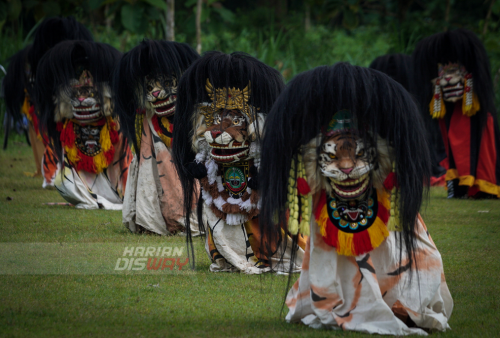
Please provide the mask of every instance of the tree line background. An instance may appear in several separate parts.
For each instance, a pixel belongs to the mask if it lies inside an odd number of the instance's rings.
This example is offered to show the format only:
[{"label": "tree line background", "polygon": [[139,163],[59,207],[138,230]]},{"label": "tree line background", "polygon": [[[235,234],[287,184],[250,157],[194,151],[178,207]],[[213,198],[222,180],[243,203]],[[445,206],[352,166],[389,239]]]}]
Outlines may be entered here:
[{"label": "tree line background", "polygon": [[497,96],[497,103],[500,103],[498,91],[500,76],[500,0],[324,0],[105,0],[0,0],[0,64],[7,66],[8,57],[31,41],[34,28],[43,18],[51,16],[73,16],[89,28],[97,41],[108,43],[125,53],[145,38],[174,40],[188,43],[200,51],[217,50],[225,52],[244,51],[281,71],[287,80],[298,73],[320,65],[344,61],[367,67],[375,57],[388,53],[402,53],[411,54],[416,43],[426,36],[442,31],[460,27],[470,29],[479,35],[489,53]]}]

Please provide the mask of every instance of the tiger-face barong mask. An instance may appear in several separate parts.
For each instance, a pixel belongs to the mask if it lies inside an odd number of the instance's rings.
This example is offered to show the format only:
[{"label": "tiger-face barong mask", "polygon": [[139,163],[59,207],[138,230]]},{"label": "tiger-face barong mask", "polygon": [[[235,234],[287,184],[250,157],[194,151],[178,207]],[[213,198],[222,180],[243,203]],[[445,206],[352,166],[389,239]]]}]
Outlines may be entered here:
[{"label": "tiger-face barong mask", "polygon": [[211,149],[210,156],[217,162],[227,163],[230,162],[237,162],[246,158],[249,152],[249,148],[250,144],[247,139],[248,135],[247,127],[248,125],[244,114],[237,110],[228,110],[222,109],[214,115],[214,121],[212,125],[205,130],[204,137]]},{"label": "tiger-face barong mask", "polygon": [[319,168],[323,176],[327,178],[333,194],[339,198],[345,200],[350,200],[362,198],[371,186],[371,172],[374,167],[374,163],[376,156],[376,152],[375,148],[367,147],[357,133],[355,127],[355,123],[351,117],[350,113],[346,111],[340,111],[335,115],[324,133],[318,160]]},{"label": "tiger-face barong mask", "polygon": [[198,108],[198,117],[195,122],[196,138],[193,143],[196,147],[201,138],[208,148],[208,154],[215,162],[224,163],[238,162],[252,157],[251,146],[257,138],[257,128],[261,134],[264,121],[264,114],[253,114],[258,109],[249,105],[248,102],[251,94],[250,83],[244,89],[234,88],[214,88],[207,78],[206,90],[212,102],[201,104]]},{"label": "tiger-face barong mask", "polygon": [[146,98],[157,115],[162,116],[172,116],[175,112],[175,106],[177,95],[177,79],[174,77],[167,77],[163,75],[156,77],[146,77]]},{"label": "tiger-face barong mask", "polygon": [[449,63],[445,65],[439,64],[438,67],[438,78],[432,80],[433,84],[440,86],[443,94],[443,100],[449,102],[454,102],[458,101],[462,99],[464,94],[464,86],[466,78],[470,77],[465,68],[465,67],[457,63]]},{"label": "tiger-face barong mask", "polygon": [[74,79],[71,83],[70,101],[72,107],[73,117],[78,120],[84,122],[92,122],[102,117],[103,115],[96,88],[95,89],[93,78],[89,71],[83,70],[78,80]]},{"label": "tiger-face barong mask", "polygon": [[337,133],[330,137],[326,137],[321,147],[319,158],[319,164],[322,174],[327,178],[332,189],[332,193],[342,199],[356,199],[362,197],[369,188],[371,179],[370,174],[374,166],[375,148],[366,149],[364,143],[359,137],[352,133]]}]

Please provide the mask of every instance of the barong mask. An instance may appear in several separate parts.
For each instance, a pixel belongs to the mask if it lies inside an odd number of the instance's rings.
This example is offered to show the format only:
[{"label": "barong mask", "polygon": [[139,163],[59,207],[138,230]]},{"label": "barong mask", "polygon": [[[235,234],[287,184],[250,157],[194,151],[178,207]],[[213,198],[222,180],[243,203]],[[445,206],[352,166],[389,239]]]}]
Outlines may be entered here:
[{"label": "barong mask", "polygon": [[78,80],[74,79],[71,83],[71,87],[72,89],[69,97],[71,104],[74,118],[83,122],[87,122],[94,121],[102,116],[101,106],[98,101],[97,92],[96,88],[94,86],[93,78],[89,71],[83,70]]},{"label": "barong mask", "polygon": [[[449,63],[445,65],[439,64],[438,67],[438,72],[439,76],[431,81],[437,86],[439,86],[443,94],[444,101],[450,102],[454,102],[458,101],[463,98],[464,90],[464,85],[466,78],[470,79],[471,75],[467,73],[466,68],[457,63]],[[471,87],[467,87],[469,92]]]},{"label": "barong mask", "polygon": [[101,96],[95,83],[92,74],[84,68],[81,72],[77,72],[78,79],[74,78],[70,80],[70,84],[69,88],[60,88],[59,97],[54,100],[55,106],[55,122],[60,122],[65,119],[69,119],[73,118],[83,124],[95,122],[105,116],[110,116],[112,111],[111,94],[108,84],[103,84]]},{"label": "barong mask", "polygon": [[[208,78],[205,88],[212,102],[208,104],[204,104],[199,107],[199,112],[204,118],[204,125],[195,129],[198,130],[198,136],[204,138],[210,150],[209,154],[216,162],[225,163],[238,162],[247,159],[251,156],[250,151],[250,144],[257,139],[256,130],[257,126],[254,120],[254,112],[259,110],[247,104],[251,94],[250,84],[243,89],[231,88],[218,88],[214,89]],[[262,129],[264,117],[257,114],[261,124]]]},{"label": "barong mask", "polygon": [[326,244],[335,248],[338,254],[348,256],[357,256],[371,251],[383,243],[391,231],[401,231],[402,249],[411,256],[414,251],[415,222],[420,207],[425,184],[428,180],[429,164],[424,127],[417,108],[406,90],[386,75],[374,70],[339,63],[330,67],[322,66],[298,75],[291,81],[275,103],[266,122],[266,134],[262,145],[261,166],[261,187],[262,205],[259,216],[262,232],[271,242],[280,238],[279,228],[285,225],[290,234],[316,235],[310,233],[311,222],[316,222],[318,233]]},{"label": "barong mask", "polygon": [[146,99],[156,114],[160,116],[172,116],[175,112],[175,105],[177,97],[177,78],[173,76],[169,76],[161,75],[157,77],[147,76],[145,80],[146,84]]},{"label": "barong mask", "polygon": [[494,101],[488,98],[494,96],[489,62],[486,51],[480,40],[473,32],[463,29],[458,29],[435,34],[424,39],[418,43],[412,56],[413,78],[412,82],[415,86],[412,90],[423,111],[428,110],[433,119],[442,119],[455,106],[461,103],[463,116],[472,117],[479,113],[481,122],[484,123],[486,114],[494,109]]},{"label": "barong mask", "polygon": [[349,112],[345,111],[341,111],[334,116],[325,132],[318,160],[319,165],[322,175],[327,178],[330,183],[325,185],[333,190],[331,192],[341,199],[346,200],[350,200],[363,197],[371,185],[371,181],[370,174],[374,166],[374,162],[376,150],[370,147],[366,149],[363,141],[352,127],[352,118]]},{"label": "barong mask", "polygon": [[445,65],[438,64],[438,74],[439,76],[431,81],[434,86],[434,95],[429,107],[433,118],[443,118],[446,113],[446,108],[443,101],[455,103],[462,100],[462,109],[465,116],[474,116],[479,109],[479,104],[477,96],[473,91],[473,83],[472,74],[467,72],[464,66],[459,63],[449,63]]},{"label": "barong mask", "polygon": [[115,111],[119,118],[121,130],[136,151],[136,155],[140,158],[141,139],[146,136],[143,131],[144,126],[151,123],[151,127],[168,149],[172,146],[173,123],[176,112],[178,85],[182,75],[199,56],[189,45],[172,41],[158,40],[145,40],[123,55],[119,62],[114,68],[112,83]]}]

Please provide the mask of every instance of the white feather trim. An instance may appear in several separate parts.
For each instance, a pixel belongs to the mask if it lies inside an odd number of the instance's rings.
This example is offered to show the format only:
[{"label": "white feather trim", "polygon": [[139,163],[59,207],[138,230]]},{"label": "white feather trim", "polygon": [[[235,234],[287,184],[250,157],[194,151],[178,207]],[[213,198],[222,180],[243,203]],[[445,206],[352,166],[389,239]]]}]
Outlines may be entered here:
[{"label": "white feather trim", "polygon": [[218,191],[220,192],[224,191],[224,188],[222,182],[222,178],[221,176],[217,176],[216,179]]},{"label": "white feather trim", "polygon": [[212,205],[213,201],[213,199],[211,195],[206,191],[202,188],[202,197],[204,201],[204,203],[208,206]]},{"label": "white feather trim", "polygon": [[247,221],[247,217],[243,215],[238,213],[239,214],[227,214],[226,219],[226,224],[231,225],[239,225],[246,222]]},{"label": "white feather trim", "polygon": [[248,212],[254,208],[255,208],[255,205],[251,203],[251,199],[249,197],[249,199],[240,204],[240,208],[241,208]]},{"label": "white feather trim", "polygon": [[242,200],[240,199],[235,199],[231,197],[230,196],[227,200],[227,202],[234,205],[238,205],[241,206],[242,204]]},{"label": "white feather trim", "polygon": [[260,150],[260,146],[258,142],[251,142],[250,147],[248,158],[253,158],[255,163],[255,160],[259,160],[260,162],[260,155],[261,151]]},{"label": "white feather trim", "polygon": [[214,160],[210,160],[212,159],[205,161],[205,165],[207,169],[207,176],[209,184],[211,184],[211,185],[215,182],[217,175],[218,167]]},{"label": "white feather trim", "polygon": [[195,162],[197,163],[201,163],[205,162],[206,154],[206,152],[202,151],[198,153],[197,153],[195,157]]},{"label": "white feather trim", "polygon": [[213,200],[213,202],[217,208],[221,211],[223,211],[222,208],[225,203],[226,205],[226,201],[220,196],[218,197],[217,198]]}]

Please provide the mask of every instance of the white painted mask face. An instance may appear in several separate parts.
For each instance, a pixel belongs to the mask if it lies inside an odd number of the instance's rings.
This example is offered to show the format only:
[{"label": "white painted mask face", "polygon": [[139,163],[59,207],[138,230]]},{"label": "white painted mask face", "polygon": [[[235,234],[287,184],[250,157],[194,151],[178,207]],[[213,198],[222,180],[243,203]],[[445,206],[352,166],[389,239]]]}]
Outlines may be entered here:
[{"label": "white painted mask face", "polygon": [[103,115],[100,103],[99,103],[97,90],[93,82],[93,78],[89,71],[84,70],[80,76],[79,80],[73,79],[71,85],[71,89],[70,100],[74,118],[82,122],[92,122],[102,117]]},{"label": "white painted mask face", "polygon": [[172,116],[175,112],[175,106],[177,95],[177,79],[174,77],[166,77],[162,75],[154,78],[150,77],[146,77],[146,99],[152,106],[156,114],[160,116]]}]

